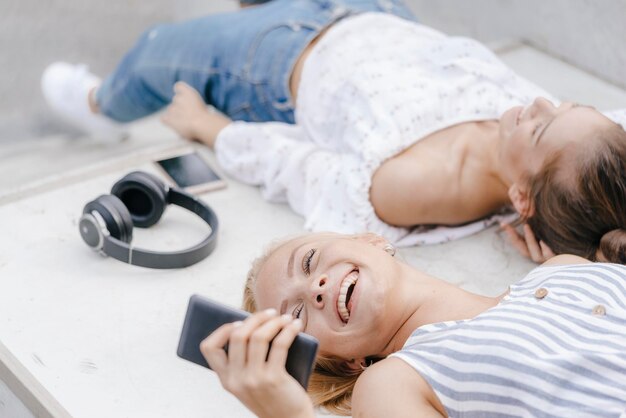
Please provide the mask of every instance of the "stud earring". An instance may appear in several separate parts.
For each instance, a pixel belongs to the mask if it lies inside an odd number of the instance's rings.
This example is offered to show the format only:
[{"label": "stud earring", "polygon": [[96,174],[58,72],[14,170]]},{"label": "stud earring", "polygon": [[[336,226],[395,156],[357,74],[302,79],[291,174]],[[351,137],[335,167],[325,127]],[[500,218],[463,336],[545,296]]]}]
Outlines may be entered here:
[{"label": "stud earring", "polygon": [[389,255],[394,256],[396,252],[396,250],[394,246],[392,244],[388,243],[383,247],[383,250],[389,254]]}]

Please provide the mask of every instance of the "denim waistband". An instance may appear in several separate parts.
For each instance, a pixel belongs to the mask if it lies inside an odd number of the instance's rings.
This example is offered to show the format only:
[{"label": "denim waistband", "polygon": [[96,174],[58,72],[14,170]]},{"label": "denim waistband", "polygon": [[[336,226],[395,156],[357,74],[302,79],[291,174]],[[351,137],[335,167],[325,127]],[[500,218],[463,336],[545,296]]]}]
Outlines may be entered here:
[{"label": "denim waistband", "polygon": [[128,121],[147,115],[167,105],[172,97],[172,85],[178,81],[184,81],[203,93],[206,101],[235,120],[294,122],[294,104],[291,96],[289,82],[292,71],[298,58],[309,43],[325,28],[346,17],[363,12],[378,11],[390,13],[409,19],[415,18],[400,0],[272,0],[236,12],[211,15],[183,22],[158,25],[147,31],[98,90],[97,99],[102,111],[116,120]]}]

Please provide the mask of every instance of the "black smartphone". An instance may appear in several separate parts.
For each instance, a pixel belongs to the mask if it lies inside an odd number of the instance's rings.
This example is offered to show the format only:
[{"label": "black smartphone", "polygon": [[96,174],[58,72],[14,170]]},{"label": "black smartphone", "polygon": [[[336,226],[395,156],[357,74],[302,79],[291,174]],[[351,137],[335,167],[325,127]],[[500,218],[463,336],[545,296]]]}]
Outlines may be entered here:
[{"label": "black smartphone", "polygon": [[[178,346],[177,355],[182,358],[205,367],[210,368],[199,348],[201,341],[223,324],[243,320],[251,314],[247,312],[224,305],[198,295],[191,295]],[[289,349],[286,364],[286,370],[293,377],[306,389],[308,385],[309,378],[313,369],[318,347],[318,341],[313,337],[304,333],[299,333]]]},{"label": "black smartphone", "polygon": [[201,193],[222,188],[226,186],[226,182],[222,179],[203,157],[195,151],[187,152],[164,159],[155,162],[162,170],[167,177],[177,186],[193,194]]}]

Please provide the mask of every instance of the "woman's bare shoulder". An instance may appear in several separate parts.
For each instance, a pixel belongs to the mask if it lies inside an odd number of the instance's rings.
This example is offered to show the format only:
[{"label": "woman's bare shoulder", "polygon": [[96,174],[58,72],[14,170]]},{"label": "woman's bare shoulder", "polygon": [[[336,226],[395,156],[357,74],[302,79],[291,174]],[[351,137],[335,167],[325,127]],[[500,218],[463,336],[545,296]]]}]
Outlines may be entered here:
[{"label": "woman's bare shoulder", "polygon": [[568,254],[562,254],[551,258],[542,264],[542,266],[570,265],[573,264],[581,264],[592,263],[592,262],[582,257],[574,255]]},{"label": "woman's bare shoulder", "polygon": [[444,412],[440,403],[427,381],[411,366],[399,358],[391,357],[370,366],[359,378],[355,386],[352,398],[352,412],[355,417],[375,417],[384,416],[395,417],[413,417],[417,416],[430,417],[441,417]]}]

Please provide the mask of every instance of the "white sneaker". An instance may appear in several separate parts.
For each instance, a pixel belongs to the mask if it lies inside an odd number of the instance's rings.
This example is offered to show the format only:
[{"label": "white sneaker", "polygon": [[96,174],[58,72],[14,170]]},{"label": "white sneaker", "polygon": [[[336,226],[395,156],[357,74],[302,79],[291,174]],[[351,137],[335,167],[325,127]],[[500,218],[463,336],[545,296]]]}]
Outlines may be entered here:
[{"label": "white sneaker", "polygon": [[88,96],[91,90],[101,84],[101,79],[88,71],[87,65],[75,65],[63,62],[56,62],[51,64],[44,70],[41,80],[41,86],[43,94],[50,108],[65,121],[93,138],[104,140],[120,140],[125,138],[129,135],[121,124],[101,114],[96,114],[92,112],[89,105]]}]

